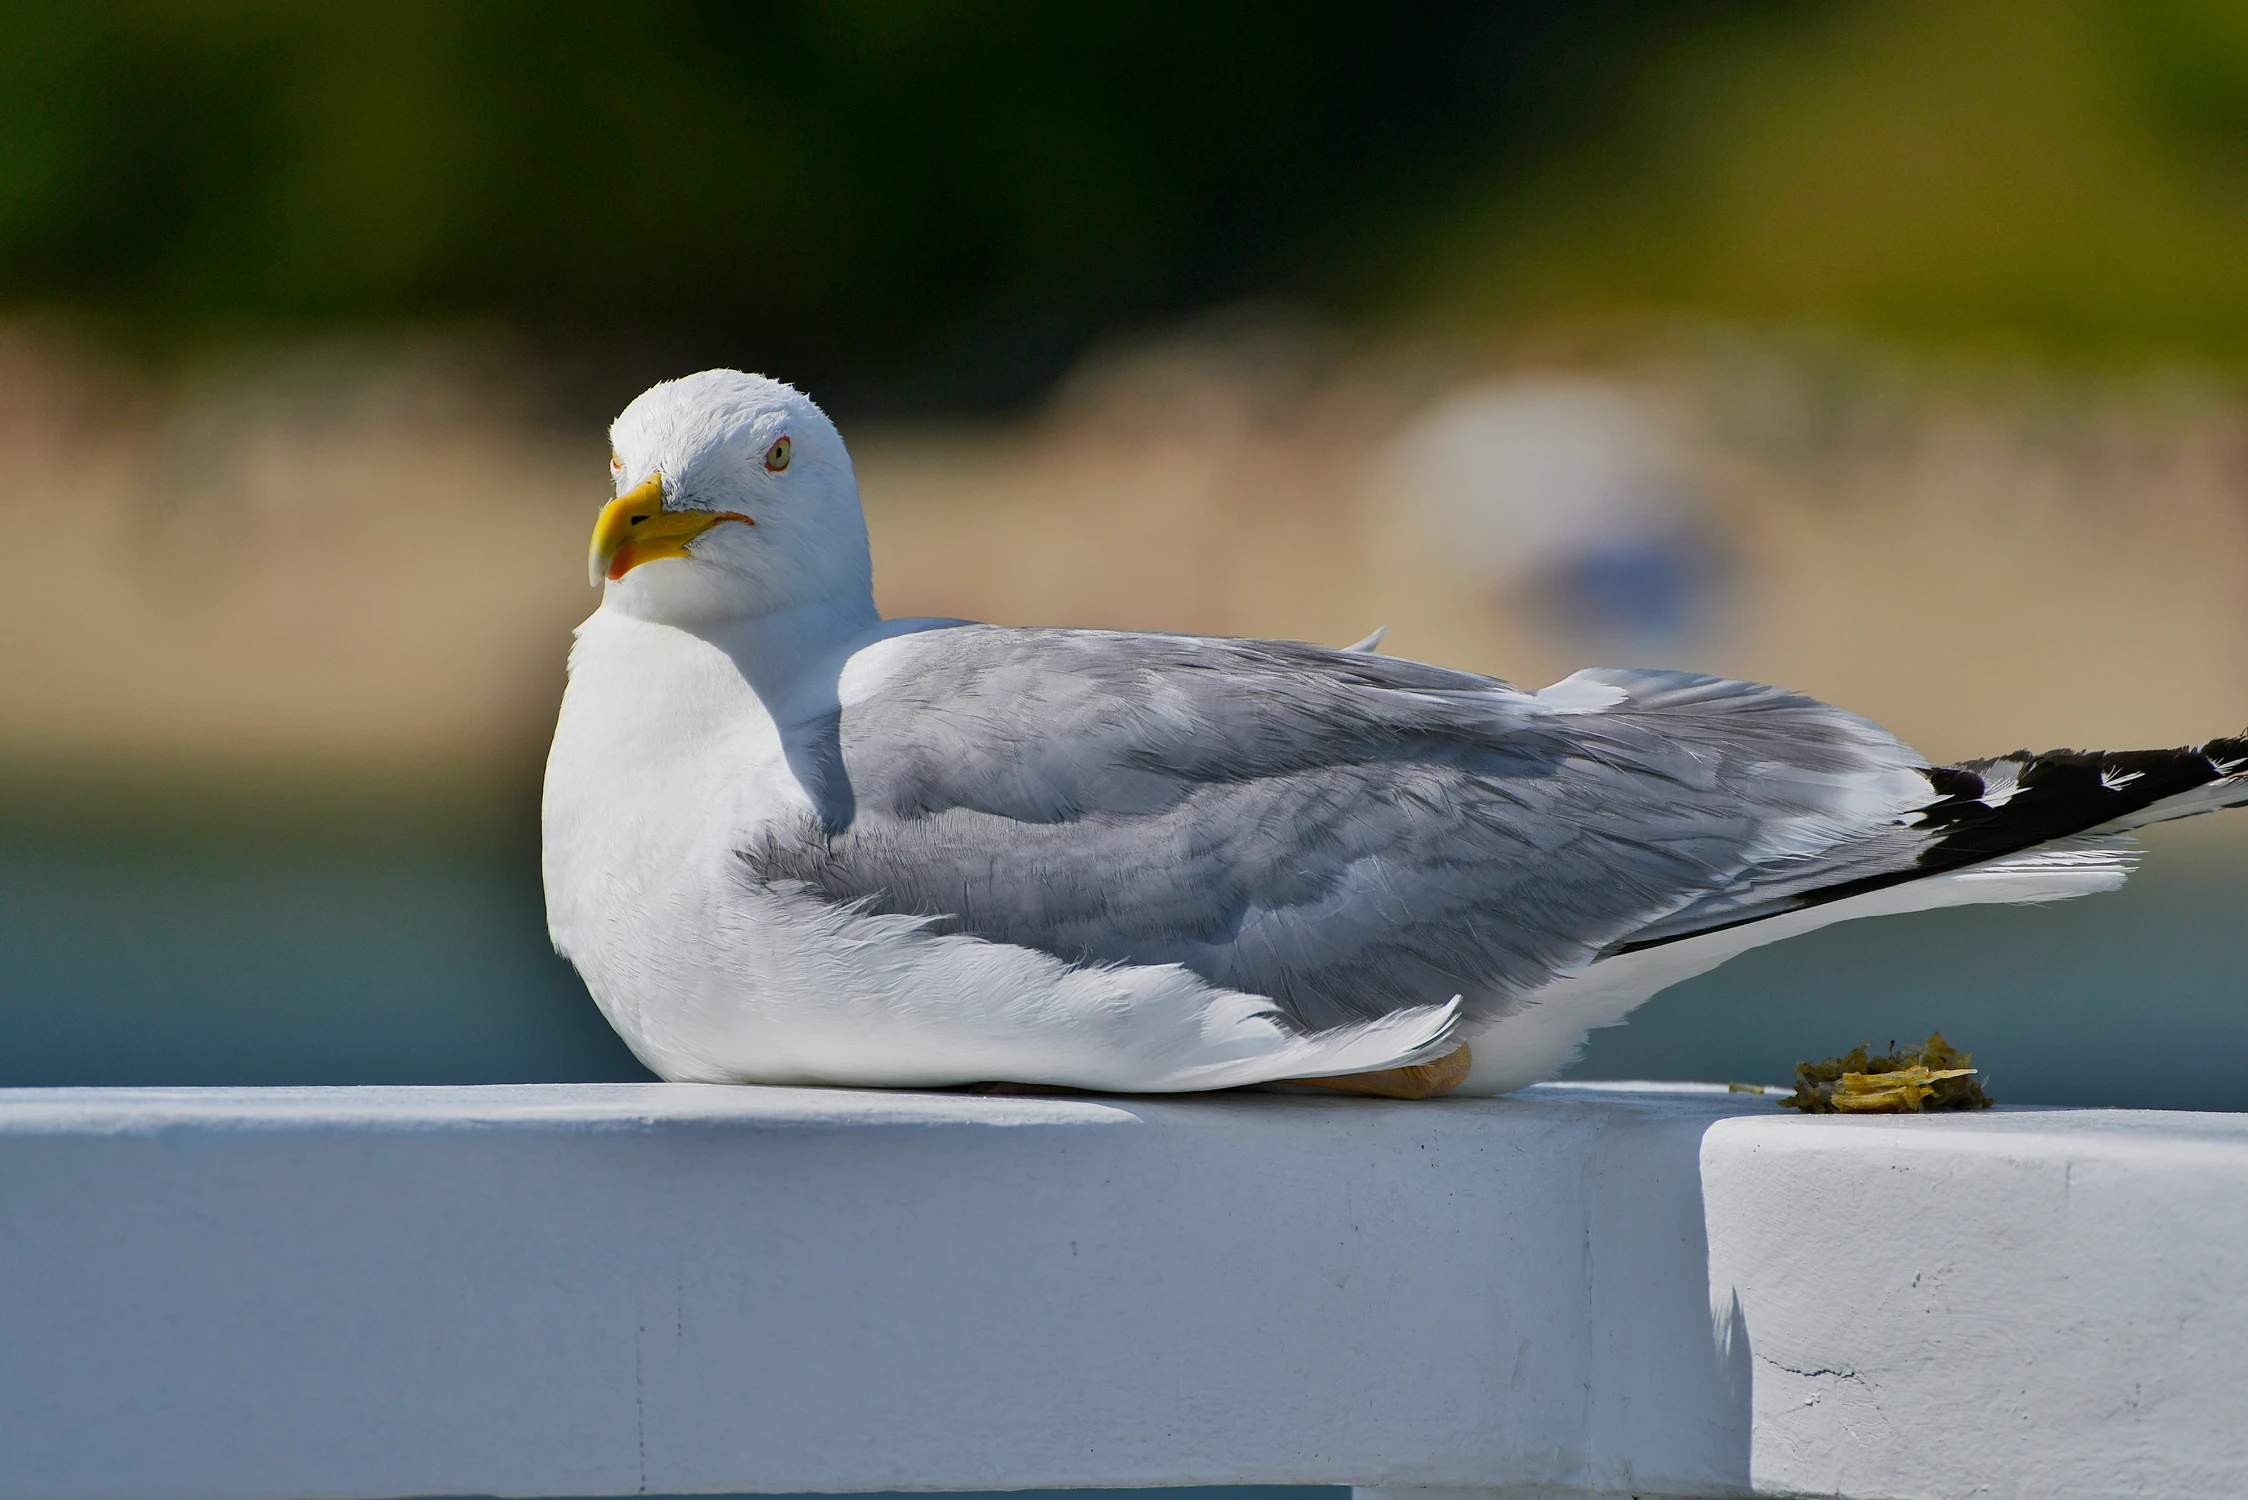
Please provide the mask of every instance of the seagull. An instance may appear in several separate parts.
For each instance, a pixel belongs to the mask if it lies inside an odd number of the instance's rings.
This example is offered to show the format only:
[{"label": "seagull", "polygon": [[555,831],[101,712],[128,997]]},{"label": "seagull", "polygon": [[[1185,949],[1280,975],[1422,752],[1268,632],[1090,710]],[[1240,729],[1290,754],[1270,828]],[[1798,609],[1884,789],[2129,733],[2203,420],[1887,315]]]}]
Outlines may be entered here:
[{"label": "seagull", "polygon": [[1401,1098],[1498,1095],[1547,1078],[1654,993],[1749,949],[1847,919],[1973,903],[2046,901],[2116,888],[2133,866],[2132,828],[2248,801],[2248,736],[2166,751],[2019,753],[1939,767],[1867,719],[1779,688],[1680,671],[1594,668],[1541,689],[1375,653],[1294,642],[881,617],[853,465],[838,430],[809,398],[775,379],[719,369],[656,385],[612,424],[614,496],[598,512],[589,555],[602,603],[576,631],[543,796],[543,872],[551,937],[634,1054],[665,1080],[910,1088],[977,1085],[1166,1094],[1245,1087],[1334,1088]]}]

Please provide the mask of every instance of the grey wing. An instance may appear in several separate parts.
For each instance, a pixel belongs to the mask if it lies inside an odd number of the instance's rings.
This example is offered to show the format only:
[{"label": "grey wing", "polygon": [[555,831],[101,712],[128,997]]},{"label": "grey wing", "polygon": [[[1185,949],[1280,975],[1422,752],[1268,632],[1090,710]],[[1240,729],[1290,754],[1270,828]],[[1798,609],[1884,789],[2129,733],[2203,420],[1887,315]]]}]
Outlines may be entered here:
[{"label": "grey wing", "polygon": [[1796,901],[1819,881],[1911,861],[1906,815],[1933,796],[1922,760],[1878,727],[1810,699],[1757,685],[1670,673],[1588,672],[1541,693],[1406,661],[1282,642],[966,626],[910,637],[893,684],[827,722],[821,802],[842,815],[768,835],[742,853],[753,879],[806,884],[830,900],[1088,964],[1179,963],[1216,985],[1271,997],[1305,1028],[1321,1029],[1464,996],[1473,1021],[1702,906],[1715,924]]}]

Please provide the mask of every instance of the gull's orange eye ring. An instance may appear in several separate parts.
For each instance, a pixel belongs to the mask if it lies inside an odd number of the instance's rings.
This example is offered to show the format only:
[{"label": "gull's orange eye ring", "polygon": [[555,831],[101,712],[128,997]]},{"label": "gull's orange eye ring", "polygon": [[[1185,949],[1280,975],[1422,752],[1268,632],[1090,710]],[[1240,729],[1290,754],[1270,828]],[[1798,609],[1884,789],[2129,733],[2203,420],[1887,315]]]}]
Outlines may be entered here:
[{"label": "gull's orange eye ring", "polygon": [[769,471],[778,473],[787,469],[791,460],[792,442],[789,437],[783,436],[775,441],[768,450],[765,456],[765,466]]}]

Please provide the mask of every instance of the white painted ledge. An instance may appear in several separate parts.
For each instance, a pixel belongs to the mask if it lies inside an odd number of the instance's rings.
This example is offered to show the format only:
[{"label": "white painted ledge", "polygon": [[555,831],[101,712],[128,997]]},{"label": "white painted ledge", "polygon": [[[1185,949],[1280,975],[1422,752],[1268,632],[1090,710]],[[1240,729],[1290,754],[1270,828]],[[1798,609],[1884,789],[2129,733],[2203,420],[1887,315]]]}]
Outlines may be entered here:
[{"label": "white painted ledge", "polygon": [[661,1085],[417,1089],[20,1091],[0,1094],[0,1497],[356,1497],[1306,1482],[1529,1495],[2237,1496],[2248,1492],[2248,1117],[2024,1110],[1926,1119],[1796,1119],[1758,1100],[1682,1091],[1544,1088],[1511,1100],[1398,1104],[1261,1097],[1185,1102],[989,1098]]}]

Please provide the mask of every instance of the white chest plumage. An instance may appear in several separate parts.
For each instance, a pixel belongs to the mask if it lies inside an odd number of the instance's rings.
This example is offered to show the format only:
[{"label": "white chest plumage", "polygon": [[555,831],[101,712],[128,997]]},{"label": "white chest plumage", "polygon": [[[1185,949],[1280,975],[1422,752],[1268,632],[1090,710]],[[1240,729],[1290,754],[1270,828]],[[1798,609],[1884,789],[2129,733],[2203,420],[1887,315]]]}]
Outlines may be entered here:
[{"label": "white chest plumage", "polygon": [[549,759],[542,812],[549,926],[556,948],[576,964],[605,1015],[643,1061],[670,1077],[694,1070],[688,1059],[708,1051],[713,1018],[736,1030],[755,1019],[737,982],[742,931],[732,853],[766,823],[801,813],[807,803],[788,766],[773,719],[726,651],[692,633],[603,611],[582,626],[571,660],[571,677]]}]

